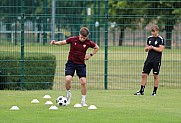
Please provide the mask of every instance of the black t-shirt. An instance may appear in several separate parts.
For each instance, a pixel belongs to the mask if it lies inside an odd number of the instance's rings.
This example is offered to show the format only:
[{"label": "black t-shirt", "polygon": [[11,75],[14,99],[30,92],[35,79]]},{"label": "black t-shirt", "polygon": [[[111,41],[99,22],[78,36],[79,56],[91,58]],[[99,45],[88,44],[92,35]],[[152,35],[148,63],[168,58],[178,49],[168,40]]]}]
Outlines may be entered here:
[{"label": "black t-shirt", "polygon": [[[152,49],[153,50],[149,50],[148,53],[147,58],[145,62],[145,63],[152,62],[161,62],[162,52],[158,52]],[[151,46],[149,45],[151,45],[155,47],[159,47],[159,45],[164,45],[164,38],[158,35],[157,37],[149,36],[147,40],[147,45]]]}]

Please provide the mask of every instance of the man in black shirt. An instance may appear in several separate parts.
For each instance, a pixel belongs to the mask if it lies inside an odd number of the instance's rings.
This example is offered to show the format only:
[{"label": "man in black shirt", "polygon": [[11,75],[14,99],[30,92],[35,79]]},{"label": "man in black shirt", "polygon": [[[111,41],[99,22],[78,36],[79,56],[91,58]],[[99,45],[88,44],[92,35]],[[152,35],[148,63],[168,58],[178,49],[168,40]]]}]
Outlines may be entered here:
[{"label": "man in black shirt", "polygon": [[140,90],[133,94],[136,95],[144,95],[144,89],[147,81],[147,77],[152,69],[153,69],[154,83],[154,89],[152,95],[152,96],[156,96],[156,92],[158,87],[159,78],[159,74],[161,63],[162,51],[163,53],[164,47],[164,41],[163,37],[162,37],[158,34],[159,30],[159,27],[156,25],[155,25],[151,27],[151,33],[152,35],[148,37],[147,42],[147,44],[145,48],[145,51],[148,52],[147,58],[144,64],[142,75],[141,86]]}]

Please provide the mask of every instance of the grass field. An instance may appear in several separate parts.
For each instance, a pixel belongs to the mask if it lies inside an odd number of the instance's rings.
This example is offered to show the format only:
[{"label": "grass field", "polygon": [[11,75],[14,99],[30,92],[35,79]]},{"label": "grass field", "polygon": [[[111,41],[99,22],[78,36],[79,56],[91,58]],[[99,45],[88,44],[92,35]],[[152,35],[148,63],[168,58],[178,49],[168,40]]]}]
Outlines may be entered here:
[{"label": "grass field", "polygon": [[[43,98],[44,95],[48,94],[53,98],[49,99],[55,104],[55,99],[61,95],[65,95],[64,86],[64,65],[66,61],[69,48],[69,46],[61,47],[47,45],[45,46],[35,44],[25,45],[25,55],[28,53],[34,53],[37,55],[43,53],[50,53],[56,56],[57,62],[56,73],[54,81],[54,86],[53,90],[41,91],[9,91],[11,90],[0,91],[0,123],[52,123],[56,122],[73,123],[142,123],[181,123],[181,108],[180,104],[181,100],[180,96],[181,90],[180,91],[181,83],[180,85],[181,75],[181,49],[164,50],[162,65],[160,75],[160,81],[158,93],[156,97],[152,97],[151,95],[153,84],[153,77],[152,76],[148,78],[148,82],[144,96],[136,96],[132,95],[139,87],[140,76],[144,60],[147,54],[143,51],[143,47],[108,47],[108,90],[104,90],[104,47],[101,47],[100,51],[87,62],[87,86],[88,88],[87,101],[89,105],[96,105],[97,110],[88,110],[87,107],[79,108],[74,108],[73,105],[80,102],[81,98],[79,89],[80,85],[77,78],[73,78],[72,88],[73,88],[72,92],[73,96],[71,104],[65,107],[61,107],[57,110],[49,110],[49,106],[43,104],[48,100]],[[3,43],[0,47],[0,51],[9,53],[20,52],[20,45],[15,46],[10,44],[5,46]],[[10,109],[13,105],[16,105],[21,109],[17,111],[11,111]],[[31,99],[37,99],[41,102],[38,104],[31,104]],[[87,53],[91,53],[90,49]],[[174,88],[176,89],[169,89]]]},{"label": "grass field", "polygon": [[[65,107],[58,107],[58,110],[49,110],[49,106],[43,104],[48,100],[52,101],[56,106],[55,102],[56,98],[60,95],[65,95],[65,91],[0,91],[0,123],[56,123],[54,122],[63,123],[181,123],[181,108],[180,104],[181,100],[180,96],[181,90],[179,89],[159,89],[156,97],[151,96],[151,90],[147,89],[144,96],[136,96],[132,95],[135,90],[89,90],[88,92],[87,99],[88,105],[94,105],[99,109],[95,110],[88,110],[87,107],[79,108],[74,108],[73,105],[80,102],[81,99],[79,90],[72,90],[73,97],[72,98],[71,104]],[[19,106],[20,110],[13,111],[9,109],[14,105]],[[33,99],[37,99],[41,102],[38,104],[32,104],[31,101]],[[48,94],[53,98],[49,99],[43,99],[44,94]]]},{"label": "grass field", "polygon": [[[144,61],[146,57],[147,53],[144,52],[144,47],[132,47],[124,46],[120,47],[118,46],[113,47],[109,46],[108,49],[108,67],[107,65],[108,73],[108,89],[135,89],[138,87],[141,77],[141,73]],[[165,49],[163,53],[162,64],[160,74],[160,87],[167,88],[181,88],[180,79],[181,81],[181,49]],[[41,44],[29,44],[25,43],[25,55],[30,53],[34,53],[36,55],[43,53],[50,53],[56,56],[57,63],[55,76],[54,81],[54,89],[64,89],[64,83],[65,79],[64,74],[65,65],[67,57],[69,50],[69,45],[63,46],[56,46],[48,44],[44,46]],[[89,88],[98,89],[104,89],[104,74],[105,76],[104,70],[105,66],[104,65],[105,61],[104,60],[105,50],[104,52],[104,47],[100,47],[100,51],[90,59],[91,60],[86,61],[87,67],[87,82]],[[20,45],[15,46],[11,44],[0,44],[0,51],[7,53],[20,53],[21,48]],[[72,86],[75,90],[80,87],[78,78],[74,77]],[[152,74],[148,78],[148,83],[147,88],[153,85],[153,79]],[[90,53],[92,49],[91,49],[86,52]]]}]

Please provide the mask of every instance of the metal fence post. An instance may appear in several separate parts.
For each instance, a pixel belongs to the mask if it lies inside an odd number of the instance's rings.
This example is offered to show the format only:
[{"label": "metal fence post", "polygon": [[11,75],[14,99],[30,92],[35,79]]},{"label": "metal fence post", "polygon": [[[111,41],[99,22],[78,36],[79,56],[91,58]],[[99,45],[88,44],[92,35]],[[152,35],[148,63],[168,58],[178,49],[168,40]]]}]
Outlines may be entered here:
[{"label": "metal fence post", "polygon": [[97,40],[98,38],[98,44],[100,47],[100,25],[101,27],[100,22],[100,14],[101,16],[100,12],[101,10],[100,9],[101,5],[100,7],[100,1],[98,1],[98,20],[99,24],[98,28],[97,32],[98,30]]},{"label": "metal fence post", "polygon": [[104,84],[106,91],[108,88],[107,89],[108,79],[108,0],[105,0],[105,54],[104,65],[105,63],[104,68],[105,66],[104,71]]},{"label": "metal fence post", "polygon": [[52,20],[51,24],[52,22],[51,27],[51,39],[54,40],[55,40],[55,0],[52,0]]},{"label": "metal fence post", "polygon": [[21,63],[21,77],[20,81],[21,80],[20,85],[21,91],[24,87],[23,88],[24,82],[24,14],[25,16],[24,9],[24,0],[21,0],[21,61],[20,59]]},{"label": "metal fence post", "polygon": [[47,29],[47,0],[44,0],[44,9],[43,22],[43,44],[44,46],[47,41],[47,31],[46,33]]}]

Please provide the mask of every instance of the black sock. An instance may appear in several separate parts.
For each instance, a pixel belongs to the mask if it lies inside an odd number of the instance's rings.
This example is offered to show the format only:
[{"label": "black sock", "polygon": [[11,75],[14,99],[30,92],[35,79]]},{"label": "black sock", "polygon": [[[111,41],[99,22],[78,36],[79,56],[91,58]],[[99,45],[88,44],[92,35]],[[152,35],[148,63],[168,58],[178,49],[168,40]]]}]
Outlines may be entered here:
[{"label": "black sock", "polygon": [[156,93],[158,87],[154,87],[153,93],[154,91]]},{"label": "black sock", "polygon": [[144,92],[144,90],[145,86],[141,85],[140,92]]}]

